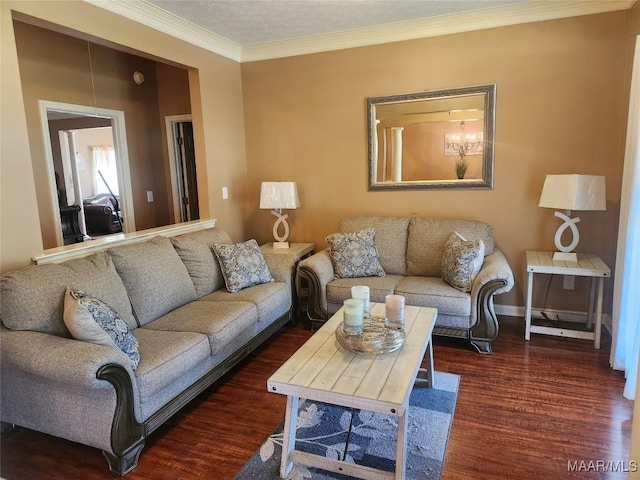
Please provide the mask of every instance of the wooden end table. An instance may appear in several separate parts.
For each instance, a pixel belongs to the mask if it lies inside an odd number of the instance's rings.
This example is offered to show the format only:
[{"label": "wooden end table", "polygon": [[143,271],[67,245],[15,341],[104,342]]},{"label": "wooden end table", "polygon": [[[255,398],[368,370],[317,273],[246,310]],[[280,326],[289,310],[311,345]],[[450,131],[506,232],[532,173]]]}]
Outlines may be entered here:
[{"label": "wooden end table", "polygon": [[[603,285],[604,279],[612,276],[609,268],[596,254],[577,254],[578,262],[554,261],[552,252],[526,251],[527,275],[527,290],[525,316],[526,327],[525,332],[525,340],[529,341],[531,333],[551,335],[594,340],[594,348],[599,350],[601,340]],[[592,327],[595,300],[596,306],[595,313],[596,319],[594,331],[586,331],[535,325],[531,325],[531,320],[533,280],[536,273],[592,277],[587,324],[588,329]],[[597,301],[595,297],[596,287],[596,279],[598,283],[597,290]]]},{"label": "wooden end table", "polygon": [[[267,386],[269,392],[287,395],[287,403],[283,436],[283,447],[280,474],[284,479],[291,470],[294,462],[363,479],[404,479],[407,454],[407,428],[409,396],[416,381],[433,388],[433,360],[431,336],[437,315],[436,309],[423,307],[406,306],[405,323],[406,339],[404,344],[399,350],[390,353],[366,355],[345,350],[336,340],[335,331],[343,319],[342,308],[335,314],[291,357],[268,379]],[[394,415],[398,417],[398,425],[395,472],[389,472],[295,450],[299,397],[331,404]],[[371,304],[372,314],[384,315],[385,304]],[[420,369],[423,358],[427,360],[425,369]]]}]

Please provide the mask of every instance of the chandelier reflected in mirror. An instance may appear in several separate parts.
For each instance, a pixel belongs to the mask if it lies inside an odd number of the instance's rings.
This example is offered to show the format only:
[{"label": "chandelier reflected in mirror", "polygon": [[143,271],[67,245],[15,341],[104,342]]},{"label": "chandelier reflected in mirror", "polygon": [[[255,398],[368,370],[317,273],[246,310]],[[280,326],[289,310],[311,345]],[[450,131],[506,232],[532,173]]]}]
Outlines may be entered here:
[{"label": "chandelier reflected in mirror", "polygon": [[455,168],[457,179],[463,179],[466,173],[468,166],[468,161],[464,158],[468,155],[477,154],[482,154],[483,139],[481,134],[474,133],[466,134],[464,133],[465,125],[465,121],[460,121],[460,133],[447,136],[447,140],[445,145],[447,150],[455,152],[459,157],[456,161]]}]

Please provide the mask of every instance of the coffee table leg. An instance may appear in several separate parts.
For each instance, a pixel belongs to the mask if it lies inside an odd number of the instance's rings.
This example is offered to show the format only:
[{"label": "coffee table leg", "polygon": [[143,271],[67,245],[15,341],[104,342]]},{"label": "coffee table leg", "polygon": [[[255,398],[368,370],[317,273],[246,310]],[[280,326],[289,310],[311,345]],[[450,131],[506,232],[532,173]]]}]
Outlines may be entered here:
[{"label": "coffee table leg", "polygon": [[428,340],[427,347],[425,353],[424,359],[426,360],[426,368],[420,368],[418,372],[416,380],[414,384],[420,387],[424,387],[435,388],[434,383],[433,353],[432,342],[432,337],[430,336]]},{"label": "coffee table leg", "polygon": [[398,480],[404,480],[405,476],[407,455],[406,448],[407,450],[407,420],[409,408],[405,408],[403,414],[398,417],[397,443],[396,464],[395,478]]},{"label": "coffee table leg", "polygon": [[285,478],[289,473],[293,466],[293,462],[291,459],[291,453],[295,448],[296,431],[298,410],[299,397],[293,396],[288,396],[286,409],[284,430],[283,431],[283,441],[280,474],[281,478]]}]

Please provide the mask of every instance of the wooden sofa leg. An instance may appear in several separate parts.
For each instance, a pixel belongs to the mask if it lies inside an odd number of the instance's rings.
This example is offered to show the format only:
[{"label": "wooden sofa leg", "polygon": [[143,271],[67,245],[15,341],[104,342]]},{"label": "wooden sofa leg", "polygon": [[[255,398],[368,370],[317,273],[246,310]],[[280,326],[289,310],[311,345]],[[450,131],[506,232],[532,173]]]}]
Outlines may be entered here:
[{"label": "wooden sofa leg", "polygon": [[98,379],[105,380],[111,383],[115,389],[117,400],[111,430],[111,444],[113,453],[102,451],[107,460],[110,470],[122,476],[136,467],[141,452],[145,443],[145,426],[137,422],[134,411],[133,389],[130,377],[125,368],[116,364],[108,364],[99,368],[96,375]]},{"label": "wooden sofa leg", "polygon": [[476,349],[479,353],[484,354],[492,354],[492,342],[490,341],[477,340],[471,339],[470,342]]},{"label": "wooden sofa leg", "polygon": [[140,442],[135,444],[122,455],[117,456],[105,451],[102,452],[108,463],[109,469],[120,476],[124,476],[136,467],[137,465],[140,454],[144,447],[145,442],[142,439]]}]

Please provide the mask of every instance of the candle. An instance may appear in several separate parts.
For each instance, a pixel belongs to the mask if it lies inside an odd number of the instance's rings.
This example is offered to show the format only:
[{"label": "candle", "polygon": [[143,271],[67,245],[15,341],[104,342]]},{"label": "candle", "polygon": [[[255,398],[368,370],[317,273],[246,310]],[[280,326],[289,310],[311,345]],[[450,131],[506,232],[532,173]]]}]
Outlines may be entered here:
[{"label": "candle", "polygon": [[351,289],[351,297],[354,299],[359,299],[363,301],[363,314],[365,318],[370,316],[370,288],[367,286],[352,286]]},{"label": "candle", "polygon": [[343,302],[343,316],[344,322],[343,327],[345,332],[352,335],[360,335],[363,331],[363,301],[360,299],[348,299]]},{"label": "candle", "polygon": [[385,298],[385,324],[391,328],[403,329],[405,320],[405,297],[401,295],[387,295]]}]

